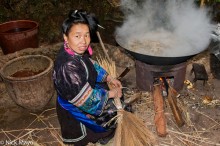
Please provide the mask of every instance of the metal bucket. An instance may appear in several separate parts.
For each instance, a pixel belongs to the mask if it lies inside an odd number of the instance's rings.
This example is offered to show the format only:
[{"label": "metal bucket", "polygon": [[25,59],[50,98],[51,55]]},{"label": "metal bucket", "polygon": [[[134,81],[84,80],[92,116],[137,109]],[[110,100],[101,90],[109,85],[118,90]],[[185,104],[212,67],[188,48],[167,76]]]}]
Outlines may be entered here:
[{"label": "metal bucket", "polygon": [[6,88],[10,97],[19,105],[23,107],[32,111],[37,111],[42,110],[49,101],[53,95],[54,95],[55,91],[52,79],[53,61],[53,60],[46,56],[40,55],[25,55],[27,56],[22,56],[9,61],[1,68],[0,73],[1,76],[6,86]]},{"label": "metal bucket", "polygon": [[0,47],[1,47],[4,54],[14,53],[14,52],[27,48],[35,48],[39,47],[38,34],[38,30],[39,26],[37,22],[29,20],[18,20],[14,21],[11,21],[0,24]]}]

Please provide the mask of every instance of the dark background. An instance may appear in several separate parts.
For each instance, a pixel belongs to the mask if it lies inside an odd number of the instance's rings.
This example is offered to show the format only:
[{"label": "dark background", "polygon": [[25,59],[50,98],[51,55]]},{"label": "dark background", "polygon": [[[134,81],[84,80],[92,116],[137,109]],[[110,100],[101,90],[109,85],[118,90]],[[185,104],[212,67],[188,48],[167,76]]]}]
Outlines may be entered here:
[{"label": "dark background", "polygon": [[[100,23],[106,29],[99,29],[104,42],[114,45],[115,44],[114,37],[114,30],[116,26],[120,25],[123,21],[123,15],[119,8],[114,3],[118,4],[119,0],[59,0],[0,0],[0,23],[2,23],[13,20],[27,19],[37,21],[39,24],[39,39],[40,43],[47,43],[51,44],[56,43],[62,41],[61,30],[61,25],[63,21],[67,16],[70,9],[83,9],[89,12],[95,13],[98,18]],[[220,8],[219,3],[212,0],[208,0],[210,1],[205,1],[205,6],[210,7],[210,14],[214,21],[219,21],[218,15]],[[200,6],[200,0],[195,0],[198,6]],[[136,0],[139,1],[144,1],[142,0]]]}]

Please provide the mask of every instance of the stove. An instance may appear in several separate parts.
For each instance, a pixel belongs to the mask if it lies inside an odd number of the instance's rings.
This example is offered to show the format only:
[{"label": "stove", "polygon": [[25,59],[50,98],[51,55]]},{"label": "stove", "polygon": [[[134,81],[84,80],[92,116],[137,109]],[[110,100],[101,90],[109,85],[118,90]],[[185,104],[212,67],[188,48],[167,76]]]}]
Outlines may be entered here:
[{"label": "stove", "polygon": [[155,80],[156,79],[161,78],[165,78],[171,80],[169,81],[172,87],[177,91],[179,91],[183,89],[186,71],[187,62],[185,62],[173,65],[154,65],[148,64],[137,60],[135,61],[136,67],[136,80],[137,88],[143,91],[152,91]]}]

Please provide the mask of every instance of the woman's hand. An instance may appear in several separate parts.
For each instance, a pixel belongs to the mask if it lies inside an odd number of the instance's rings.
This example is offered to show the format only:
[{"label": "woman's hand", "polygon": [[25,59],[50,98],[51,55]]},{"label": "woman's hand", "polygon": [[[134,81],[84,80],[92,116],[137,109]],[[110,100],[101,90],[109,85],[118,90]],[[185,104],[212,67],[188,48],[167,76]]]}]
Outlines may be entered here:
[{"label": "woman's hand", "polygon": [[107,82],[113,87],[117,87],[121,88],[122,86],[121,82],[118,80],[114,78],[109,75],[107,77]]},{"label": "woman's hand", "polygon": [[112,89],[109,91],[109,98],[121,98],[122,96],[122,88],[121,87],[117,87]]},{"label": "woman's hand", "polygon": [[107,81],[110,86],[111,87],[113,88],[110,88],[109,94],[109,98],[121,98],[122,96],[122,86],[120,81],[114,78],[109,75],[107,77]]}]

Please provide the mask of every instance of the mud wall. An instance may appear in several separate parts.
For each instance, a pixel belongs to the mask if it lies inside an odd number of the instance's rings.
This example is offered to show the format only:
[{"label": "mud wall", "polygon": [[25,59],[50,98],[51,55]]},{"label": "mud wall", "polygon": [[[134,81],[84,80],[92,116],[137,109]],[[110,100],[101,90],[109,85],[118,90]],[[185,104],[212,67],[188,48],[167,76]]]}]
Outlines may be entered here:
[{"label": "mud wall", "polygon": [[6,22],[12,20],[24,19],[28,19],[33,20],[39,22],[39,38],[40,42],[45,42],[54,43],[58,41],[62,38],[61,35],[61,30],[60,28],[63,21],[67,16],[70,9],[83,9],[96,14],[99,19],[100,23],[105,26],[107,21],[104,21],[111,19],[111,17],[118,14],[114,14],[117,8],[114,8],[111,3],[106,0],[67,0],[69,1],[63,0],[0,0],[0,23]]}]

